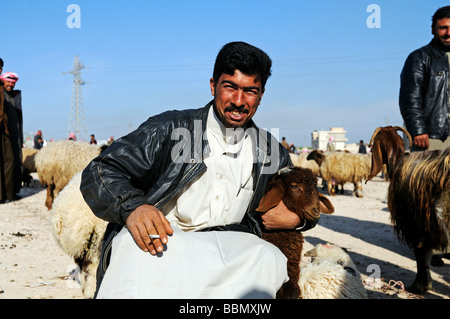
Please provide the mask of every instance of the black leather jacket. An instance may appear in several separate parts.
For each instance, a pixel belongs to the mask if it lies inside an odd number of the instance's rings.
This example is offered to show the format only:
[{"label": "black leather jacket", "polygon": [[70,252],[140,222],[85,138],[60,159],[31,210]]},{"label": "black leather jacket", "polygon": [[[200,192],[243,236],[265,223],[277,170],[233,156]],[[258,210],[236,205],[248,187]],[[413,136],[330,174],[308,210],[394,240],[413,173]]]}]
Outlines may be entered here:
[{"label": "black leather jacket", "polygon": [[429,44],[411,53],[408,57],[401,73],[401,83],[399,99],[400,111],[405,122],[406,128],[412,137],[423,134],[428,134],[430,138],[444,141],[449,135],[449,64],[448,59],[444,51],[440,50],[433,39]]},{"label": "black leather jacket", "polygon": [[[210,152],[207,140],[201,136],[206,130],[206,121],[209,108],[213,105],[211,101],[204,108],[179,111],[169,111],[148,119],[135,131],[119,139],[112,144],[88,165],[83,171],[80,189],[86,202],[97,217],[119,225],[125,225],[127,217],[139,206],[145,204],[150,204],[159,208],[165,204],[199,174],[206,170],[206,166],[202,160],[202,154]],[[254,134],[249,135],[255,139],[257,160],[254,164],[254,195],[246,214],[246,221],[251,231],[258,235],[261,234],[259,219],[255,211],[271,176],[281,168],[292,164],[289,155],[285,148],[269,133],[256,127],[252,120],[249,125]],[[174,160],[175,152],[182,154]]]}]

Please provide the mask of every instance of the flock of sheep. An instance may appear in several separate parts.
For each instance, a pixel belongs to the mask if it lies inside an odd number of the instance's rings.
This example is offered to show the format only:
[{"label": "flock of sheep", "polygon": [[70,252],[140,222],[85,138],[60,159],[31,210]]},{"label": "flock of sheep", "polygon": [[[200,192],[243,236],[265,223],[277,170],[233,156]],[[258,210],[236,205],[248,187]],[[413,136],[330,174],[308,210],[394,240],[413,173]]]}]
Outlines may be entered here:
[{"label": "flock of sheep", "polygon": [[[99,155],[103,149],[99,146],[70,141],[58,141],[50,143],[39,151],[32,150],[32,154],[25,154],[30,149],[24,149],[24,183],[29,183],[29,172],[37,172],[40,182],[48,188],[45,205],[49,210],[51,228],[59,245],[79,265],[81,273],[80,282],[85,298],[93,298],[96,288],[96,274],[103,237],[107,223],[95,217],[83,199],[79,188],[81,180],[81,172],[93,158]],[[313,251],[306,254],[312,257],[312,262],[300,270],[300,278],[298,282],[301,292],[301,298],[368,298],[357,269],[346,252],[340,248],[333,245],[317,245]],[[310,169],[314,175],[322,177],[322,183],[327,184],[329,195],[335,195],[339,185],[342,187],[345,183],[354,183],[354,192],[357,197],[362,197],[362,183],[374,174],[371,155],[353,154],[344,152],[324,153],[320,151],[315,151],[310,154],[291,155],[293,165]],[[450,195],[448,187],[450,182],[450,149],[435,155],[442,157],[444,172],[440,177],[440,185],[432,189],[439,194],[438,198],[421,198],[416,200],[436,202],[430,202],[423,214],[438,216],[443,222],[433,225],[441,229],[442,236],[449,242],[450,216]],[[392,184],[402,182],[398,179],[393,180],[399,161],[395,166],[384,157],[380,165],[388,165],[389,175]],[[421,283],[417,288],[423,292],[431,287],[429,271],[425,273],[426,280],[416,279]],[[405,237],[404,230],[393,221],[399,236]],[[406,158],[402,141],[400,153]],[[396,192],[396,187],[390,187],[390,192]],[[423,276],[419,269],[418,275]],[[411,247],[416,251],[418,247]],[[421,263],[418,267],[424,267]]]}]

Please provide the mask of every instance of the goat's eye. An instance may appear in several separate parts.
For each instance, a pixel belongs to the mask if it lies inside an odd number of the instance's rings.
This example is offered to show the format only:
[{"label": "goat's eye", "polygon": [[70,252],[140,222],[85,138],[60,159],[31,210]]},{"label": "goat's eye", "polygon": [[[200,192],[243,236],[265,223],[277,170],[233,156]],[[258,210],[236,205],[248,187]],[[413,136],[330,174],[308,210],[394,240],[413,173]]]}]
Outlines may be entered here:
[{"label": "goat's eye", "polygon": [[298,184],[292,183],[293,184],[289,184],[289,187],[292,189],[300,189]]}]

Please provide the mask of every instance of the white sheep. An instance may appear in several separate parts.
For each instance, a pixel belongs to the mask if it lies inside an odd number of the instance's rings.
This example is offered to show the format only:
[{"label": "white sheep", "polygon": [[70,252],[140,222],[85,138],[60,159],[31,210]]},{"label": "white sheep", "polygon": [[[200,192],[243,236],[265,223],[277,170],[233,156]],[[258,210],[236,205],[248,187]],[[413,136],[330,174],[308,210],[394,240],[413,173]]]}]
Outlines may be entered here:
[{"label": "white sheep", "polygon": [[52,209],[52,204],[55,198],[58,194],[77,172],[82,171],[90,162],[93,159],[99,155],[102,149],[97,145],[64,140],[49,143],[38,152],[35,157],[36,167],[40,182],[47,187],[47,195],[45,204],[48,209]]},{"label": "white sheep", "polygon": [[311,262],[301,266],[299,284],[302,294],[302,299],[367,299],[368,297],[361,279],[360,273],[348,254],[341,247],[328,243],[326,244],[318,244],[311,250],[305,253],[305,256],[311,257]]},{"label": "white sheep", "polygon": [[347,183],[353,183],[356,197],[363,197],[362,188],[362,181],[368,177],[371,171],[371,157],[367,154],[356,154],[344,152],[330,152],[325,154],[321,151],[315,150],[309,154],[308,159],[314,159],[320,167],[320,174],[323,180],[327,182],[328,191],[331,196],[336,194],[335,186],[341,185],[343,190],[343,185]]},{"label": "white sheep", "polygon": [[299,154],[289,153],[292,162],[294,166],[299,167],[307,168],[311,170],[312,171],[314,175],[319,176],[320,174],[319,167],[318,163],[314,160],[309,160],[307,159],[308,155],[308,153],[301,153]]},{"label": "white sheep", "polygon": [[60,247],[70,256],[74,258],[74,262],[80,267],[80,283],[83,293],[86,298],[93,298],[96,290],[96,279],[97,267],[99,263],[100,251],[103,240],[103,236],[106,230],[107,222],[100,219],[94,215],[84,200],[80,191],[81,175],[79,171],[61,191],[56,198],[50,211],[50,226]]}]

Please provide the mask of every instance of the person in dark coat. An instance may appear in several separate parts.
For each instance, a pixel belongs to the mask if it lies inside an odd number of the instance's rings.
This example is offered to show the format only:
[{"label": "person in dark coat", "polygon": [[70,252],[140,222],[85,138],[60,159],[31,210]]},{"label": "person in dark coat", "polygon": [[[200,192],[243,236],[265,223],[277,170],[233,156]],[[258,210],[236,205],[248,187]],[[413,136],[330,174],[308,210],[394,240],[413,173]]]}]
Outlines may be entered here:
[{"label": "person in dark coat", "polygon": [[[401,114],[404,120],[406,128],[414,140],[410,147],[411,151],[442,150],[450,147],[450,62],[450,6],[445,6],[438,9],[433,16],[431,26],[433,37],[430,43],[414,51],[408,56],[401,73],[401,84],[399,102]],[[450,258],[450,254],[443,255],[433,255],[431,265],[441,267],[444,263],[441,257]]]},{"label": "person in dark coat", "polygon": [[367,153],[367,150],[365,145],[364,144],[363,140],[360,140],[359,150],[358,153],[365,154]]},{"label": "person in dark coat", "polygon": [[40,130],[39,129],[34,137],[34,148],[37,149],[41,149],[43,146],[44,141],[42,135],[42,131]]},{"label": "person in dark coat", "polygon": [[19,78],[17,74],[10,72],[0,75],[0,80],[2,84],[0,96],[0,201],[2,203],[20,199],[19,195],[22,179],[22,157],[23,135],[23,121],[21,99],[21,91],[14,89],[15,85]]}]

